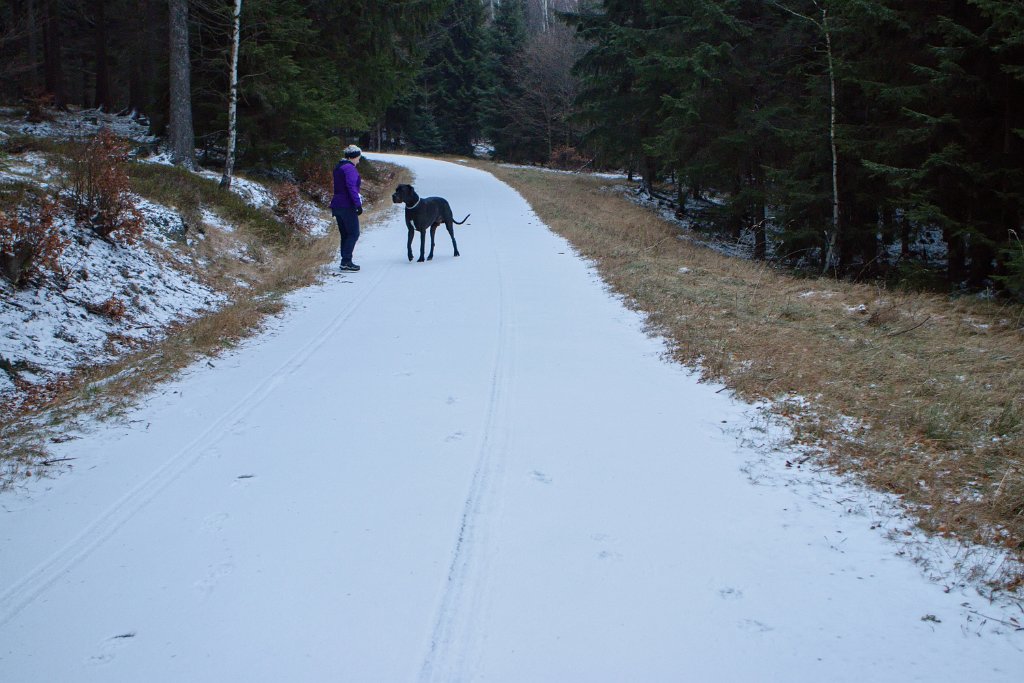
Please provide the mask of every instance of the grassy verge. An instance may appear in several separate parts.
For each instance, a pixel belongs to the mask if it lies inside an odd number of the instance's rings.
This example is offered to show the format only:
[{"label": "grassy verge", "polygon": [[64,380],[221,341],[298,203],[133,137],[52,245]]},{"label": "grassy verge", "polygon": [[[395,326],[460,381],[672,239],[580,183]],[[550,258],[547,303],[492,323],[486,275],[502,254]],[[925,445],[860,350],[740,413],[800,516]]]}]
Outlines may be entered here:
[{"label": "grassy verge", "polygon": [[[1024,307],[894,290],[827,279],[801,279],[761,263],[731,258],[680,239],[677,228],[624,198],[608,180],[486,165],[487,170],[517,189],[550,227],[569,240],[582,255],[593,260],[605,281],[647,315],[653,330],[669,339],[678,362],[699,366],[705,378],[723,382],[744,399],[773,401],[778,412],[793,420],[795,439],[816,453],[815,460],[842,474],[853,474],[875,488],[900,495],[926,531],[1002,548],[1024,560]],[[1020,588],[1024,580],[1018,571],[1001,574],[998,588]]]},{"label": "grassy verge", "polygon": [[235,193],[222,191],[217,180],[199,176],[182,168],[151,163],[133,163],[130,171],[132,190],[142,196],[155,202],[176,208],[189,224],[199,224],[201,207],[215,207],[218,214],[229,223],[251,234],[269,245],[283,245],[292,240],[289,230],[266,211],[251,206]]},{"label": "grassy verge", "polygon": [[[108,419],[122,414],[140,397],[203,356],[213,358],[259,330],[264,319],[283,310],[283,297],[289,292],[315,282],[322,266],[336,259],[338,234],[334,229],[318,240],[288,234],[269,212],[251,208],[232,193],[219,191],[217,183],[171,167],[139,164],[133,171],[133,190],[151,200],[178,208],[186,217],[186,222],[198,221],[201,208],[209,208],[231,223],[261,258],[241,261],[224,248],[212,232],[193,248],[204,250],[203,279],[215,288],[229,293],[230,302],[213,313],[173,326],[163,337],[112,363],[84,368],[40,388],[15,412],[0,414],[0,489],[23,477],[45,475],[49,466],[61,463],[49,459],[48,443],[65,439],[67,429],[83,418]],[[406,169],[390,168],[376,172],[377,180],[368,182],[368,193],[383,194],[373,186],[407,182]],[[364,229],[369,229],[391,204],[377,200],[363,216]]]}]

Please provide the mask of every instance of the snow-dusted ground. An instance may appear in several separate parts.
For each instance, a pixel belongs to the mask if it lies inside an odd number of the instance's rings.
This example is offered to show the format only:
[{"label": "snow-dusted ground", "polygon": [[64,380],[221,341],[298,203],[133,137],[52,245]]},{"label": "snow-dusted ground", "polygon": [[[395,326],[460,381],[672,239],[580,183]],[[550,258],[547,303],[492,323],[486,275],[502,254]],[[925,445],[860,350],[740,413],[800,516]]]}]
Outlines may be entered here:
[{"label": "snow-dusted ground", "polygon": [[736,437],[759,429],[754,410],[662,358],[663,344],[643,334],[643,321],[608,293],[592,269],[542,225],[519,195],[487,174],[457,165],[402,156],[388,159],[412,167],[420,194],[446,196],[457,213],[472,212],[469,225],[456,228],[462,256],[456,260],[442,231],[433,263],[407,263],[401,214],[394,212],[382,228],[365,232],[355,252],[362,271],[292,295],[289,310],[270,329],[220,361],[199,363],[174,383],[159,388],[123,421],[54,447],[54,457],[74,458],[72,471],[0,494],[0,681],[740,681],[1018,681],[1024,668],[1024,633],[1007,626],[1021,611],[930,582],[884,536],[886,500],[820,475],[791,472]]},{"label": "snow-dusted ground", "polygon": [[[144,237],[133,245],[112,244],[75,225],[67,214],[61,214],[57,223],[66,246],[59,261],[64,277],[45,276],[42,286],[30,286],[16,291],[7,281],[0,281],[0,356],[13,363],[26,364],[18,376],[36,385],[70,372],[80,366],[109,362],[125,351],[127,342],[156,339],[170,325],[220,307],[227,297],[201,282],[189,269],[190,256],[173,248],[175,237],[185,238],[180,214],[161,205],[135,198],[144,219]],[[91,311],[112,298],[124,305],[124,316],[115,319]],[[6,373],[0,373],[0,397],[10,396],[14,386]]]},{"label": "snow-dusted ground", "polygon": [[[58,217],[58,226],[67,246],[60,260],[63,278],[47,275],[41,285],[18,290],[0,279],[0,357],[20,367],[19,377],[31,384],[40,384],[70,373],[81,366],[110,362],[129,349],[132,343],[160,338],[172,324],[182,322],[224,305],[228,296],[203,283],[197,275],[208,264],[189,249],[210,230],[234,233],[234,228],[209,208],[202,209],[202,229],[188,229],[177,210],[135,196],[134,201],[144,218],[144,236],[137,244],[115,246],[76,226],[65,212]],[[0,132],[46,137],[71,138],[94,135],[102,126],[138,143],[154,143],[143,121],[93,110],[54,113],[55,120],[32,124],[11,116],[12,110],[0,109]],[[60,192],[59,172],[41,153],[29,152],[0,158],[0,184],[25,181]],[[231,189],[252,206],[271,209],[277,201],[272,192],[257,182],[235,176]],[[332,226],[308,200],[301,200],[314,236],[324,235]],[[88,311],[113,298],[125,305],[125,315],[118,320]],[[247,250],[253,248],[246,240],[224,240],[226,255],[248,260]],[[0,370],[0,401],[19,398],[10,376]],[[170,163],[166,152],[141,159],[153,163]],[[200,175],[219,179],[219,174],[201,170]]]},{"label": "snow-dusted ground", "polygon": [[[59,262],[67,274],[66,289],[54,284],[41,288],[13,289],[5,282],[0,284],[3,299],[0,304],[0,355],[12,361],[28,362],[33,369],[20,374],[27,381],[42,381],[69,372],[81,364],[98,364],[112,360],[123,349],[120,343],[109,344],[110,339],[143,340],[152,338],[169,325],[215,308],[224,302],[226,296],[206,286],[182,269],[170,266],[167,259],[157,258],[158,250],[141,244],[116,246],[92,236],[88,236],[65,220],[61,232],[68,237],[68,244]],[[112,298],[125,305],[124,318],[114,319],[88,311],[89,306],[95,307]],[[166,239],[158,230],[152,229],[156,205],[145,203],[143,212],[147,217],[147,241],[158,242]]]},{"label": "snow-dusted ground", "polygon": [[0,107],[0,132],[13,135],[24,135],[49,138],[82,138],[95,136],[101,129],[108,129],[119,137],[126,138],[138,143],[154,144],[158,139],[150,133],[149,122],[145,118],[106,112],[96,109],[83,109],[71,107],[64,111],[48,110],[49,120],[38,122],[30,122],[24,119],[22,110],[16,108]]},{"label": "snow-dusted ground", "polygon": [[[22,367],[19,378],[37,385],[68,373],[81,366],[114,361],[134,341],[152,340],[162,335],[168,326],[220,307],[228,297],[203,283],[194,273],[198,265],[187,251],[175,245],[202,238],[202,233],[187,232],[179,212],[136,196],[134,201],[144,218],[144,235],[134,244],[113,244],[76,225],[67,212],[60,213],[56,222],[66,246],[59,260],[62,277],[47,273],[40,284],[17,290],[4,280],[0,280],[0,356]],[[15,156],[0,173],[0,183],[28,179],[45,187],[52,180],[53,170],[39,154]],[[124,317],[112,318],[91,311],[112,298],[124,305]],[[0,373],[0,398],[11,398],[15,388],[7,373]]]}]

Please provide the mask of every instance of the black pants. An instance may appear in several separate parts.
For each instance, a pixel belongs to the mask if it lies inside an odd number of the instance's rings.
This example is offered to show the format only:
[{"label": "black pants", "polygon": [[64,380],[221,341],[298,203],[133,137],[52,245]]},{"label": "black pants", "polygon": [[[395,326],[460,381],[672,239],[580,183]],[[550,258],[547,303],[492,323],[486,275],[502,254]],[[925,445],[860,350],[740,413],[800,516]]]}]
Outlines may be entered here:
[{"label": "black pants", "polygon": [[360,235],[359,219],[354,208],[343,207],[331,210],[337,221],[340,234],[340,249],[341,263],[346,264],[352,262],[354,247]]}]

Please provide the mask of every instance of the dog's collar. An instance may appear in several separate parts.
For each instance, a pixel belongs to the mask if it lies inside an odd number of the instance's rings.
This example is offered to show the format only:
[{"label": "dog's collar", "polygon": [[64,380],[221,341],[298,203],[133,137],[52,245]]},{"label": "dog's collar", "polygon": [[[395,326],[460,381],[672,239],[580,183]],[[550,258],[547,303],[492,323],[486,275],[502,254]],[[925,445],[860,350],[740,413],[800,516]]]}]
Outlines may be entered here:
[{"label": "dog's collar", "polygon": [[417,197],[416,203],[411,206],[407,206],[406,209],[409,210],[416,208],[420,202],[421,198]]}]

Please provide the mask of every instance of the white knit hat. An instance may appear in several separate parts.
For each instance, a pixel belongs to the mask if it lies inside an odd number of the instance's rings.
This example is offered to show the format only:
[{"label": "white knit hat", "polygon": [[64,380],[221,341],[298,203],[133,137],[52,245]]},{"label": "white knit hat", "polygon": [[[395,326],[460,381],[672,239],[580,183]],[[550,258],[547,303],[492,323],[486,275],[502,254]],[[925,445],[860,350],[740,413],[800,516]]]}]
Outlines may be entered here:
[{"label": "white knit hat", "polygon": [[351,144],[344,149],[343,154],[345,158],[354,158],[362,155],[362,151],[357,145]]}]

